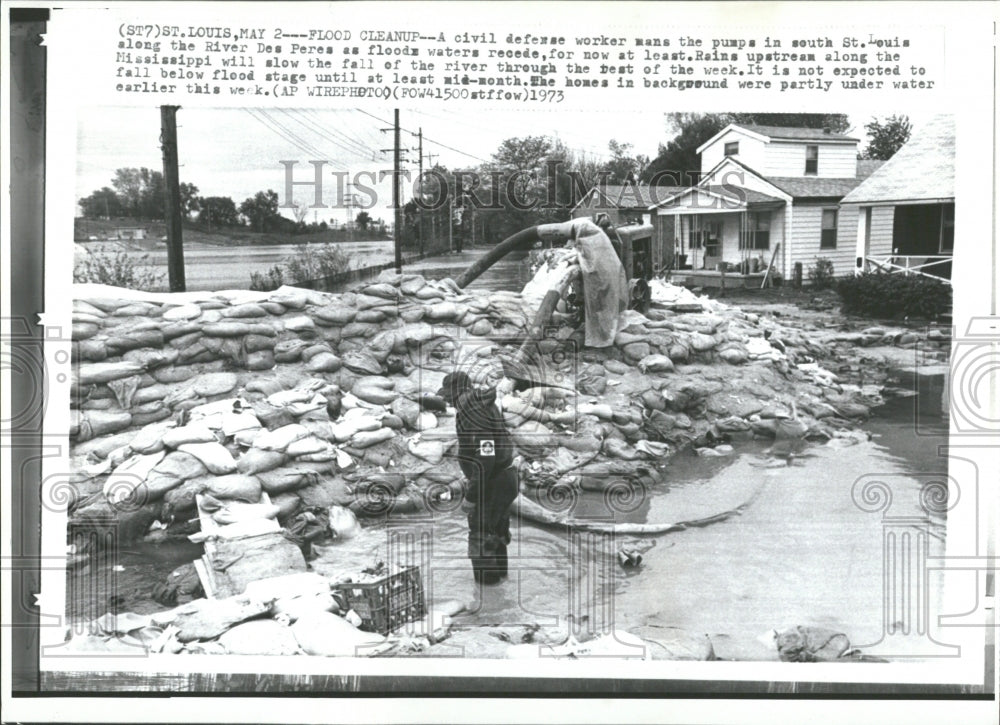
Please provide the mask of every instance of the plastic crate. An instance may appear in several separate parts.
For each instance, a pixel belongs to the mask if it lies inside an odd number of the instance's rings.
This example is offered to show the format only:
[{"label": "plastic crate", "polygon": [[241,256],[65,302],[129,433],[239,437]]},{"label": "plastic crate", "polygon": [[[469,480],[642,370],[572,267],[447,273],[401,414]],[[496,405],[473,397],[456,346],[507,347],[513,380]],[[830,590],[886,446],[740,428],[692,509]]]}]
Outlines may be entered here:
[{"label": "plastic crate", "polygon": [[426,613],[426,609],[420,567],[414,566],[375,581],[360,583],[347,583],[338,585],[334,588],[344,597],[349,608],[354,610],[362,619],[360,629],[385,635],[407,622],[422,618]]}]

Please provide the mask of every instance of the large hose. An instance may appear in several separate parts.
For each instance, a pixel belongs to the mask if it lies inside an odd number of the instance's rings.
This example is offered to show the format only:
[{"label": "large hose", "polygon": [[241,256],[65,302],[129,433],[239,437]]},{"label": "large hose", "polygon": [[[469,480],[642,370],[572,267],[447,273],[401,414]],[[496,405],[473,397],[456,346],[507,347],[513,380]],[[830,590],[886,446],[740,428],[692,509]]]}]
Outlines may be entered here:
[{"label": "large hose", "polygon": [[553,223],[533,226],[520,231],[502,241],[475,262],[455,280],[458,287],[463,289],[489,269],[493,265],[512,251],[528,249],[540,240],[553,241],[565,241],[573,237],[573,227],[571,223]]}]

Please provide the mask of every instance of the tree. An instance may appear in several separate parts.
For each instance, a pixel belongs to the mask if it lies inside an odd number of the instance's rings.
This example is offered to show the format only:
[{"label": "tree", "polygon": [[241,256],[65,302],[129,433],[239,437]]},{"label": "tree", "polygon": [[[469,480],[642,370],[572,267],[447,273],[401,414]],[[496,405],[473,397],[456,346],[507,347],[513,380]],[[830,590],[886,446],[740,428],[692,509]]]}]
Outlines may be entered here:
[{"label": "tree", "polygon": [[179,186],[180,199],[182,215],[185,217],[190,217],[195,212],[199,210],[199,196],[198,198],[199,189],[193,184],[182,182]]},{"label": "tree", "polygon": [[886,160],[892,157],[910,138],[912,126],[906,115],[893,115],[881,120],[874,117],[865,126],[870,141],[861,156],[865,159],[873,159]]},{"label": "tree", "polygon": [[658,156],[649,163],[642,176],[643,181],[656,183],[662,185],[682,186],[696,182],[701,170],[701,161],[697,150],[699,146],[723,129],[729,122],[728,117],[723,114],[672,113],[668,115],[668,126],[677,130],[676,134],[665,146],[660,144]]},{"label": "tree", "polygon": [[355,221],[359,229],[363,231],[367,231],[372,220],[370,215],[367,211],[363,210],[355,216]]},{"label": "tree", "polygon": [[613,139],[609,141],[608,147],[612,157],[604,164],[603,169],[608,172],[607,183],[614,184],[624,184],[629,178],[638,179],[650,162],[649,157],[642,155],[632,156],[631,152],[633,147],[630,143],[620,143]]},{"label": "tree", "polygon": [[246,217],[252,227],[256,228],[258,232],[262,232],[276,224],[279,216],[278,209],[278,194],[272,190],[258,192],[252,197],[243,201],[239,208],[240,213]]},{"label": "tree", "polygon": [[727,113],[728,122],[756,125],[821,129],[827,128],[833,133],[845,133],[851,128],[847,114],[793,113]]},{"label": "tree", "polygon": [[115,191],[109,187],[105,186],[79,201],[83,216],[89,219],[110,218],[122,215],[123,211],[119,198]]},{"label": "tree", "polygon": [[138,168],[118,168],[115,172],[112,184],[119,199],[122,208],[125,212],[138,219],[141,213],[141,206],[143,191],[143,182]]},{"label": "tree", "polygon": [[215,196],[211,197],[199,197],[197,201],[199,210],[198,221],[210,229],[214,226],[219,227],[235,227],[240,225],[239,212],[232,198]]},{"label": "tree", "polygon": [[150,219],[164,219],[166,206],[165,191],[165,182],[162,172],[143,167],[138,171],[142,187],[140,196],[141,202],[141,216]]}]

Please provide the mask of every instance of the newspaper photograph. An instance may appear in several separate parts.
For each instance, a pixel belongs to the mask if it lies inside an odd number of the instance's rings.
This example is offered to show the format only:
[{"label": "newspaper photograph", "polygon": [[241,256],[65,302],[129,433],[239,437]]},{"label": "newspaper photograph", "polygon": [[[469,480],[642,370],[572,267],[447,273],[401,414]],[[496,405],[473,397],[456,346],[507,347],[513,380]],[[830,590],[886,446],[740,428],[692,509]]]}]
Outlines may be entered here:
[{"label": "newspaper photograph", "polygon": [[[996,90],[993,3],[793,3],[124,3],[4,6],[9,197],[4,199],[4,449],[4,548],[4,706],[23,720],[203,720],[196,698],[172,697],[166,710],[128,697],[221,694],[210,717],[229,722],[313,720],[796,720],[821,712],[864,721],[995,721],[997,441]],[[497,705],[451,716],[455,696]],[[135,706],[116,714],[102,709],[110,695]],[[759,714],[746,709],[745,697],[767,698]]]}]

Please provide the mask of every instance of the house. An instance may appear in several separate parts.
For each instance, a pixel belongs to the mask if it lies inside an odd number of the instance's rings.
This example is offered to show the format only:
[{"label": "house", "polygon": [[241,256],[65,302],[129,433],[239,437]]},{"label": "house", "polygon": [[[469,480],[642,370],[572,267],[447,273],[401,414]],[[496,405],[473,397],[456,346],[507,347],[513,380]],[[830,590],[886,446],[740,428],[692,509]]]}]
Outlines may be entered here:
[{"label": "house", "polygon": [[133,228],[118,227],[115,231],[115,238],[119,240],[142,240],[146,238],[147,229],[140,227],[131,227]]},{"label": "house", "polygon": [[878,269],[891,272],[905,272],[950,279],[954,240],[954,222],[955,210],[954,187],[955,131],[953,116],[937,116],[915,130],[910,139],[891,159],[843,198],[841,204],[846,214],[856,219],[855,268],[857,272]]},{"label": "house", "polygon": [[600,184],[592,188],[571,210],[571,218],[592,217],[599,213],[606,213],[613,225],[619,226],[631,223],[653,225],[653,237],[651,250],[653,267],[657,271],[672,268],[674,257],[674,222],[672,217],[658,216],[653,212],[657,202],[681,191],[683,187],[654,187],[633,183],[624,185]]},{"label": "house", "polygon": [[842,210],[839,202],[882,163],[857,160],[859,139],[821,129],[731,124],[700,146],[701,181],[660,200],[650,210],[655,216],[673,218],[673,275],[678,281],[715,285],[721,270],[760,278],[766,267],[788,280],[799,263],[804,277],[820,257],[831,260],[836,275],[848,274],[855,268],[856,210]]}]

